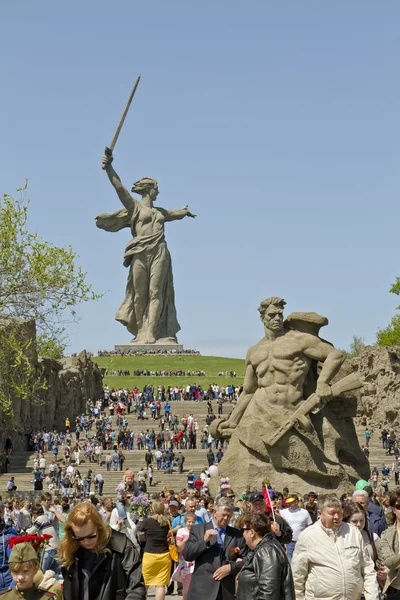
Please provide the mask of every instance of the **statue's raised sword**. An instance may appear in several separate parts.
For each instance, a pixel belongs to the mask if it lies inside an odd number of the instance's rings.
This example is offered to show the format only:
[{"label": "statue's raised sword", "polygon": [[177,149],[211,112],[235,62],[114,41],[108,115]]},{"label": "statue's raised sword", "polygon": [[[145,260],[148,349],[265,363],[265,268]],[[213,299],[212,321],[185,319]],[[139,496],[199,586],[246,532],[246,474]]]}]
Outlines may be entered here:
[{"label": "statue's raised sword", "polygon": [[[113,151],[119,136],[121,130],[128,112],[133,98],[134,96],[140,80],[140,74],[137,79],[130,95],[124,111],[117,128],[111,143],[109,147],[106,147],[105,152],[106,155],[109,156],[111,155]],[[105,169],[105,166],[102,166],[103,170]]]}]

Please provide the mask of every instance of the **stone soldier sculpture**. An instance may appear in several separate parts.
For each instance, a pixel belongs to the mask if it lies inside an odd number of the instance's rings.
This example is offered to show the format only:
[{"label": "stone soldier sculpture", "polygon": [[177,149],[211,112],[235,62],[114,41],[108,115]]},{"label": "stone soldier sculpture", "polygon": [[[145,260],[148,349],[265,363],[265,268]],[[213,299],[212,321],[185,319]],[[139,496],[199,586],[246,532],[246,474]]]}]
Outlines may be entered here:
[{"label": "stone soldier sculpture", "polygon": [[[286,303],[282,298],[272,297],[261,302],[259,310],[265,333],[264,338],[248,350],[243,391],[229,419],[213,421],[210,432],[216,437],[230,437],[230,443],[219,469],[221,475],[229,474],[234,489],[243,489],[248,485],[259,487],[263,479],[267,478],[280,488],[286,484],[300,492],[312,486],[316,488],[345,489],[351,481],[367,477],[369,473],[368,463],[359,446],[353,423],[344,404],[337,400],[331,401],[332,396],[361,387],[361,380],[353,374],[340,380],[331,387],[332,381],[342,365],[343,354],[318,336],[320,327],[328,323],[327,319],[315,313],[293,313],[284,321],[283,310]],[[347,407],[354,411],[354,404],[350,400]]]}]

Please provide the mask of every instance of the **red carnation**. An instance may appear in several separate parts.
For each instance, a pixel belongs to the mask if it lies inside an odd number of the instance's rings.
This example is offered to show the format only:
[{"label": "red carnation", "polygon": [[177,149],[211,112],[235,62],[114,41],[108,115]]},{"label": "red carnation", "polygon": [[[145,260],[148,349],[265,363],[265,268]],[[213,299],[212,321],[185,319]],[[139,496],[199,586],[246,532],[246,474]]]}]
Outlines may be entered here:
[{"label": "red carnation", "polygon": [[16,544],[25,543],[31,543],[36,552],[41,546],[48,544],[47,543],[53,536],[48,534],[44,534],[41,536],[35,535],[17,536],[13,536],[9,541],[8,546],[12,549]]}]

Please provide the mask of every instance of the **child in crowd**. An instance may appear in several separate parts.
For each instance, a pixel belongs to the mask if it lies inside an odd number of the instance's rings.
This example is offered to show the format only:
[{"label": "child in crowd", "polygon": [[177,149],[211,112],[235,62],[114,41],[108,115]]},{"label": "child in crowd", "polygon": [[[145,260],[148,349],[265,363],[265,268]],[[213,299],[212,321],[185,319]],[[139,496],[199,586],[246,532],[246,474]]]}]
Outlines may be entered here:
[{"label": "child in crowd", "polygon": [[149,486],[152,486],[153,484],[153,472],[154,470],[152,465],[150,464],[148,467],[148,472]]},{"label": "child in crowd", "polygon": [[47,536],[27,536],[23,537],[14,537],[10,539],[9,546],[12,548],[9,559],[9,567],[11,575],[16,586],[2,593],[2,597],[6,600],[15,600],[23,598],[34,598],[38,600],[42,600],[52,598],[58,600],[63,600],[63,594],[60,584],[56,581],[54,571],[47,571],[44,575],[40,569],[40,561],[37,550],[41,546],[46,544]]},{"label": "child in crowd", "polygon": [[196,521],[196,515],[193,513],[187,513],[185,520],[186,526],[177,530],[176,537],[176,543],[179,554],[179,562],[172,576],[172,581],[179,581],[182,583],[183,591],[183,600],[187,600],[188,593],[193,571],[194,571],[194,562],[188,562],[183,559],[183,551],[191,529]]}]

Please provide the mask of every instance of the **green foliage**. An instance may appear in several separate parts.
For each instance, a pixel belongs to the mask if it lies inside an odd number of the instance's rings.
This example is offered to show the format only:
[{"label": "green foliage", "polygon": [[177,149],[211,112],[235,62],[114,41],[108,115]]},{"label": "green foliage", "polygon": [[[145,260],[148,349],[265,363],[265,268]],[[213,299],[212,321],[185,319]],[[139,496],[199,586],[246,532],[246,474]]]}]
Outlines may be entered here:
[{"label": "green foliage", "polygon": [[[396,276],[396,280],[394,284],[393,283],[389,291],[397,295],[400,295],[400,278]],[[398,308],[400,308],[399,306]]]},{"label": "green foliage", "polygon": [[350,353],[352,357],[358,356],[359,355],[361,351],[365,346],[364,338],[357,336],[353,336],[353,340],[350,346]]},{"label": "green foliage", "polygon": [[[7,324],[0,332],[0,407],[10,411],[11,397],[34,401],[43,382],[37,382],[35,361],[29,347],[32,342],[21,337],[21,323],[31,321],[36,323],[39,350],[48,356],[56,358],[61,355],[65,347],[65,324],[76,319],[75,307],[80,303],[99,298],[92,290],[91,285],[86,282],[86,274],[76,262],[77,257],[71,247],[65,248],[58,247],[44,240],[35,232],[30,232],[27,227],[29,201],[25,199],[26,184],[17,199],[6,193],[0,199],[0,314]],[[15,329],[9,324],[15,322]]]},{"label": "green foliage", "polygon": [[377,342],[379,346],[400,346],[400,315],[395,315],[391,320],[390,324],[386,328],[378,330],[377,335]]},{"label": "green foliage", "polygon": [[[380,346],[400,346],[400,315],[395,315],[391,320],[390,324],[384,329],[379,329],[377,333],[377,344]],[[396,281],[392,285],[389,291],[397,295],[400,295],[400,278],[396,276]],[[396,308],[400,311],[400,305]]]},{"label": "green foliage", "polygon": [[40,392],[46,388],[46,383],[40,376],[37,371],[36,350],[32,333],[34,329],[33,323],[27,324],[22,324],[16,321],[3,321],[0,332],[0,406],[2,416],[12,416],[13,412],[12,407],[13,399],[17,399],[34,403],[40,403]]},{"label": "green foliage", "polygon": [[353,358],[359,355],[362,349],[365,345],[364,338],[357,336],[353,336],[353,340],[350,346],[350,347],[349,351],[343,350],[342,351],[345,358]]},{"label": "green foliage", "polygon": [[50,358],[57,360],[63,357],[65,349],[66,338],[64,337],[58,339],[52,338],[42,334],[38,334],[36,342],[37,348],[37,352],[39,356]]},{"label": "green foliage", "polygon": [[[92,286],[86,283],[86,274],[76,263],[76,256],[71,247],[61,248],[45,241],[36,233],[29,232],[27,228],[29,201],[25,201],[23,193],[19,201],[6,193],[0,200],[0,312],[3,316],[28,320],[35,320],[38,331],[44,336],[60,339],[64,333],[64,324],[69,320],[76,318],[75,308],[79,303],[100,298],[92,290]],[[26,185],[21,191],[25,191]]]}]

